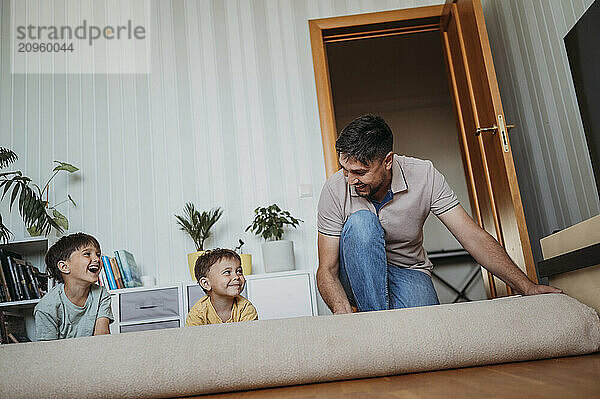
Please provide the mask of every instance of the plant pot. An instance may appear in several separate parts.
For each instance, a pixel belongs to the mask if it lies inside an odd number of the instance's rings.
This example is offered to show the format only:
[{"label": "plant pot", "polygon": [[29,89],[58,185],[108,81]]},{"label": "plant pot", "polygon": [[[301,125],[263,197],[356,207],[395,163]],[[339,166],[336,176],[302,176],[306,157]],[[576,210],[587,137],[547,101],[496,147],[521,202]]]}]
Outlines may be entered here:
[{"label": "plant pot", "polygon": [[272,272],[289,271],[295,269],[295,263],[293,247],[293,242],[288,240],[279,240],[275,241],[267,241],[261,245],[265,272],[269,273]]},{"label": "plant pot", "polygon": [[198,257],[202,255],[205,251],[203,249],[202,251],[198,251],[191,253],[190,252],[187,256],[188,258],[188,262],[189,270],[193,280],[195,281],[196,279],[194,271],[196,261]]},{"label": "plant pot", "polygon": [[246,275],[250,275],[252,272],[252,258],[251,254],[240,254],[241,260],[241,265],[243,270],[243,274]]}]

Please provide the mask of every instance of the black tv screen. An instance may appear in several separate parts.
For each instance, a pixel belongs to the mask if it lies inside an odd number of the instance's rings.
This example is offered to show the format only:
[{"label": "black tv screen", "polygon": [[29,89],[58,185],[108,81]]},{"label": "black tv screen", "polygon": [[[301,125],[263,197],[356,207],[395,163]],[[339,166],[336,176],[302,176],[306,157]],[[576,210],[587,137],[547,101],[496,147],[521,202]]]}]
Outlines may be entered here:
[{"label": "black tv screen", "polygon": [[600,0],[595,0],[594,2],[564,38],[566,48],[586,137],[597,188],[600,193]]}]

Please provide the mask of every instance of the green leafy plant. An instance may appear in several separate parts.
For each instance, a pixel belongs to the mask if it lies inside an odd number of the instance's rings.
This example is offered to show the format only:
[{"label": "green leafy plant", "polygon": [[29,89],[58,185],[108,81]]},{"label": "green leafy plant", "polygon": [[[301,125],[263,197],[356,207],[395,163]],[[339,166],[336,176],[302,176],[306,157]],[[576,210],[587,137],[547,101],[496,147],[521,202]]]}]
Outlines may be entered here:
[{"label": "green leafy plant", "polygon": [[251,224],[247,227],[245,231],[250,231],[268,241],[271,240],[281,240],[284,233],[284,226],[287,225],[296,228],[302,220],[296,218],[291,216],[290,212],[282,210],[275,204],[273,204],[267,207],[259,207],[254,210],[255,216]]},{"label": "green leafy plant", "polygon": [[223,211],[220,207],[214,208],[209,211],[205,211],[201,212],[196,209],[193,203],[186,203],[183,216],[175,215],[178,224],[181,230],[187,233],[191,237],[195,244],[197,251],[200,251],[204,249],[204,243],[211,235],[210,230],[222,215]]},{"label": "green leafy plant", "polygon": [[[49,234],[52,228],[61,233],[68,228],[68,219],[55,208],[68,201],[77,206],[70,195],[63,201],[53,205],[49,205],[49,190],[50,184],[56,175],[62,171],[73,173],[79,170],[76,166],[60,161],[53,161],[58,165],[53,168],[53,173],[42,189],[19,170],[0,173],[0,189],[2,193],[1,201],[11,191],[9,210],[17,203],[19,211],[28,231],[32,236]],[[0,168],[5,168],[19,158],[11,149],[0,147]],[[11,231],[3,224],[0,216],[0,241],[8,241],[12,235]]]}]

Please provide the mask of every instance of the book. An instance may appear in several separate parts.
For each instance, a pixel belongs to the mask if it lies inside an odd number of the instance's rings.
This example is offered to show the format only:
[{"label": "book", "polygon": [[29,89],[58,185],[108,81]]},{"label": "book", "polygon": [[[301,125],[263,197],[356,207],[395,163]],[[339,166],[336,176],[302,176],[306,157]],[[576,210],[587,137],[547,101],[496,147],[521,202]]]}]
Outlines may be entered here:
[{"label": "book", "polygon": [[126,250],[119,250],[115,252],[115,256],[125,275],[127,279],[127,288],[142,286],[141,277],[138,266],[132,253],[131,253]]},{"label": "book", "polygon": [[39,297],[35,288],[33,274],[30,277],[29,269],[32,264],[21,259],[16,259],[14,258],[12,259],[16,266],[19,274],[19,278],[21,283],[21,288],[23,288],[23,294],[25,295],[25,299],[38,299]]},{"label": "book", "polygon": [[[39,290],[40,294],[40,298],[44,296],[48,291],[49,283],[53,280],[48,272],[43,273],[39,271],[38,267],[29,264],[33,274]],[[51,287],[54,285],[50,285]]]},{"label": "book", "polygon": [[34,273],[33,266],[28,262],[27,261],[26,268],[27,275],[28,277],[31,285],[30,289],[33,293],[34,294],[34,298],[38,299],[42,297],[42,294],[36,277]]},{"label": "book", "polygon": [[2,297],[3,297],[2,301],[12,301],[8,287],[8,285],[7,280],[4,273],[4,269],[1,264],[0,267],[0,290],[2,293]]},{"label": "book", "polygon": [[26,262],[20,259],[16,259],[11,257],[11,260],[15,266],[18,276],[20,284],[21,289],[25,300],[35,299],[30,289],[30,285],[27,274],[26,270],[27,266]]},{"label": "book", "polygon": [[114,274],[118,289],[119,288],[125,288],[124,282],[122,276],[122,272],[118,266],[118,263],[117,263],[115,258],[113,256],[110,260],[111,267]]},{"label": "book", "polygon": [[110,263],[110,259],[109,257],[104,255],[102,258],[103,265],[105,270],[108,282],[108,285],[109,289],[117,289],[116,281],[115,281],[113,272],[112,271]]},{"label": "book", "polygon": [[11,256],[7,256],[7,259],[12,279],[13,285],[13,289],[16,294],[14,299],[18,301],[26,299],[21,287],[20,280],[16,265],[13,263],[12,259],[15,259]]},{"label": "book", "polygon": [[100,276],[104,287],[106,287],[106,289],[109,289],[108,278],[106,274],[106,272],[104,268],[103,268],[101,272],[101,276]]},{"label": "book", "polygon": [[18,301],[19,299],[14,287],[15,287],[13,277],[10,266],[8,262],[8,255],[4,249],[0,249],[0,259],[1,267],[3,271],[6,281],[6,287],[9,293],[11,301]]},{"label": "book", "polygon": [[128,271],[125,270],[121,260],[116,250],[114,253],[115,254],[114,261],[117,265],[117,266],[121,271],[122,278],[123,282],[125,288],[130,288],[131,286]]}]

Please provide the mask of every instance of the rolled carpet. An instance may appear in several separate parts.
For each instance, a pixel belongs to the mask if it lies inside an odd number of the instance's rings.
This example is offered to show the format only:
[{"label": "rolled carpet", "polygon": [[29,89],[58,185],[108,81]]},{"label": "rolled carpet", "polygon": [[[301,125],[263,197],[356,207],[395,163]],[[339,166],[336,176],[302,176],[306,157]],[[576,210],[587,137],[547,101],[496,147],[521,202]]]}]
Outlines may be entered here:
[{"label": "rolled carpet", "polygon": [[0,398],[60,397],[86,398],[115,397],[128,398],[189,396],[198,394],[378,376],[591,353],[600,350],[600,320],[594,310],[565,295],[548,294],[528,297],[519,297],[409,309],[331,316],[310,317],[203,326],[81,338],[58,341],[3,345],[0,349]]}]

